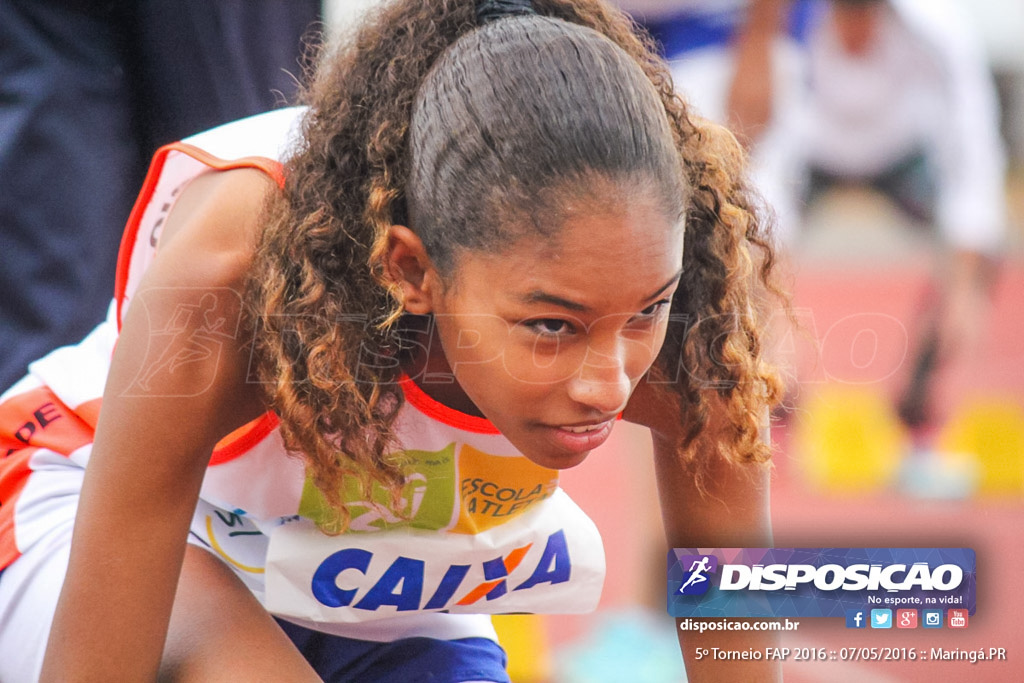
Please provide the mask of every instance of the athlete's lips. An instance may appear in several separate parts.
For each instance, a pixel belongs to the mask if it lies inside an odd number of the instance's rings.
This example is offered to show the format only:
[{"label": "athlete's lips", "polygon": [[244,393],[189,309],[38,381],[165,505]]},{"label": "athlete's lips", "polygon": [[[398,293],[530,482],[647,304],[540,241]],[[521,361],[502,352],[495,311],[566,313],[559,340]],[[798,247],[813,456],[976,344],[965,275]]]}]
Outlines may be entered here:
[{"label": "athlete's lips", "polygon": [[574,453],[582,453],[592,450],[605,442],[610,434],[615,422],[615,416],[601,421],[591,421],[565,425],[550,426],[546,428],[552,436],[553,440],[564,450]]}]

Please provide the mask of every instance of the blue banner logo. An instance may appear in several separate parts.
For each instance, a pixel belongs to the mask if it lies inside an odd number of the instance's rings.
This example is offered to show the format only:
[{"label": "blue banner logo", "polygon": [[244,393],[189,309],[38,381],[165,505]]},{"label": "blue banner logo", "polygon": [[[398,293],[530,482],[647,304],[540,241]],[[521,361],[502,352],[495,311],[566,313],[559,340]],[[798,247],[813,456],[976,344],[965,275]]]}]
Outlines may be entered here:
[{"label": "blue banner logo", "polygon": [[[952,608],[974,615],[976,586],[975,551],[965,548],[725,548],[707,549],[685,548],[671,550],[668,556],[667,589],[669,614],[679,617],[842,617],[851,628],[892,628],[892,614],[898,609],[947,611]],[[889,609],[889,622],[875,622],[873,611],[882,614]],[[850,622],[860,612],[863,625]]]}]

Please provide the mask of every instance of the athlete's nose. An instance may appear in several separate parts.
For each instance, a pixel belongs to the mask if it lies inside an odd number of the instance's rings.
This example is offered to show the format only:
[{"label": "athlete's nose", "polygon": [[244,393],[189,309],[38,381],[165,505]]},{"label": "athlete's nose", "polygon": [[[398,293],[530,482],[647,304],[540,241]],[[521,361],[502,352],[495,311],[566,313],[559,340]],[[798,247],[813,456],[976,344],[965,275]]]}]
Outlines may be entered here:
[{"label": "athlete's nose", "polygon": [[624,354],[620,350],[613,355],[598,354],[589,349],[587,356],[578,374],[570,381],[569,394],[574,401],[604,415],[618,414],[624,409],[632,390],[632,384],[626,369]]}]

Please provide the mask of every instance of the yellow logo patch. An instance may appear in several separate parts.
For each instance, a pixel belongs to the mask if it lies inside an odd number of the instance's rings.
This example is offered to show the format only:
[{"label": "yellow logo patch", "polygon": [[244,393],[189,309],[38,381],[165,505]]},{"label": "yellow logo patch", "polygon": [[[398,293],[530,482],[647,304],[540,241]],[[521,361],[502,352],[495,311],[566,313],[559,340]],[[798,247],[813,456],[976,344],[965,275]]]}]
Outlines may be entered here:
[{"label": "yellow logo patch", "polygon": [[487,454],[468,445],[462,445],[459,451],[458,471],[460,478],[460,507],[459,520],[451,532],[473,534],[487,530],[525,512],[535,503],[551,496],[558,486],[558,474],[556,470],[542,467],[521,456],[498,456]]}]

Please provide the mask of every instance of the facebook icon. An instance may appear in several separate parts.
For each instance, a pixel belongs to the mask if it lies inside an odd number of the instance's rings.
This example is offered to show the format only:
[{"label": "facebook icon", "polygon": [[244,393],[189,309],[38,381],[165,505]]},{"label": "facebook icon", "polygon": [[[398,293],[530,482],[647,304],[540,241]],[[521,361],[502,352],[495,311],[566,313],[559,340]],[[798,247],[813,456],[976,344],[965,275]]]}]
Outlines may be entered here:
[{"label": "facebook icon", "polygon": [[852,610],[846,610],[846,628],[866,628],[867,623],[866,611],[862,609],[856,609]]}]

